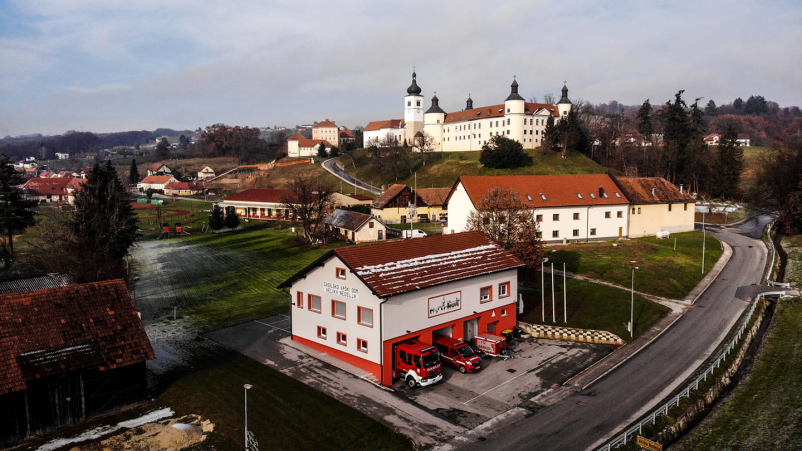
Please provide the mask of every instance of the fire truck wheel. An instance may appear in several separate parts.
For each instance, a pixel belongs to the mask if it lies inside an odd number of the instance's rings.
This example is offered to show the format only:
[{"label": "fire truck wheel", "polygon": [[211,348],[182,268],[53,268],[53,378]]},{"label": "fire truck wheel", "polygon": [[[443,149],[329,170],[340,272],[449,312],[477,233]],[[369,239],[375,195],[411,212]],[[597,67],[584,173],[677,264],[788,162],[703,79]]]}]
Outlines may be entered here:
[{"label": "fire truck wheel", "polygon": [[486,359],[488,356],[485,352],[481,352],[480,350],[479,354],[482,359]]},{"label": "fire truck wheel", "polygon": [[413,377],[409,376],[408,378],[407,376],[406,382],[407,386],[411,389],[415,389],[417,385],[415,380]]},{"label": "fire truck wheel", "polygon": [[464,365],[460,365],[458,369],[460,373],[465,374],[467,371],[465,366]]},{"label": "fire truck wheel", "polygon": [[503,348],[502,348],[499,353],[501,355],[507,355],[507,349]]}]

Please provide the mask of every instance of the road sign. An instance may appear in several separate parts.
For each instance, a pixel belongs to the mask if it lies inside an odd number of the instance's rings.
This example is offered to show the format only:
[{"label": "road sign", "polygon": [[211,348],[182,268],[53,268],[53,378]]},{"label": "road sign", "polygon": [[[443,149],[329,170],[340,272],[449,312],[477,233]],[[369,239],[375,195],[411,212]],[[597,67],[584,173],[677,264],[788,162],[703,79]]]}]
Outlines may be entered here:
[{"label": "road sign", "polygon": [[638,435],[637,439],[637,443],[641,448],[642,450],[655,451],[662,451],[662,445],[658,443],[652,441]]}]

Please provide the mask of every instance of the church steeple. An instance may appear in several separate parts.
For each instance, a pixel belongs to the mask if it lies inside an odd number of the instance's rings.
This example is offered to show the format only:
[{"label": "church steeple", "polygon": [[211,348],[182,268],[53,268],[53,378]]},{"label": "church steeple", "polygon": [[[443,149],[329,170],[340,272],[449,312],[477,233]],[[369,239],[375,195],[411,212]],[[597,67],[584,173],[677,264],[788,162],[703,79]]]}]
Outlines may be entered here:
[{"label": "church steeple", "polygon": [[473,101],[470,96],[470,93],[469,96],[466,102],[466,108],[464,109],[468,110],[473,109]]},{"label": "church steeple", "polygon": [[514,79],[511,85],[511,92],[509,96],[504,101],[519,100],[524,101],[525,99],[521,96],[519,95],[518,90],[518,85],[517,81],[514,76]]},{"label": "church steeple", "polygon": [[431,100],[432,103],[430,108],[425,112],[425,114],[434,113],[440,113],[445,114],[445,112],[439,105],[439,99],[436,95],[436,92],[435,94]]},{"label": "church steeple", "polygon": [[408,95],[420,95],[422,91],[420,87],[417,85],[416,80],[416,73],[417,72],[413,71],[412,78],[412,83],[407,90]]},{"label": "church steeple", "polygon": [[565,83],[562,89],[562,96],[557,105],[562,104],[571,104],[571,102],[568,98],[568,89]]}]

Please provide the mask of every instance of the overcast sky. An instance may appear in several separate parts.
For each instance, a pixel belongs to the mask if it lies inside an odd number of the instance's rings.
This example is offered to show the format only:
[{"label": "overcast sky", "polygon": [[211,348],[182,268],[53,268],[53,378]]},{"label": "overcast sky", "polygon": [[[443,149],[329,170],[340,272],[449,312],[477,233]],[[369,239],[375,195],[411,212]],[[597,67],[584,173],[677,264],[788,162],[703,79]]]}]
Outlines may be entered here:
[{"label": "overcast sky", "polygon": [[42,0],[0,0],[0,136],[34,133],[59,134],[69,130],[104,132],[158,128],[193,129],[217,123],[254,126],[294,125],[329,119],[346,126],[365,125],[368,121],[403,117],[403,101],[414,64],[427,106],[435,90],[445,111],[463,110],[469,92],[477,107],[504,102],[515,74],[524,98],[558,93],[566,79],[572,100],[639,104],[649,97],[653,105],[665,103],[680,89],[686,89],[686,98],[704,97],[720,104],[758,94],[783,106],[802,105],[802,6],[801,1],[561,1],[366,1]]}]

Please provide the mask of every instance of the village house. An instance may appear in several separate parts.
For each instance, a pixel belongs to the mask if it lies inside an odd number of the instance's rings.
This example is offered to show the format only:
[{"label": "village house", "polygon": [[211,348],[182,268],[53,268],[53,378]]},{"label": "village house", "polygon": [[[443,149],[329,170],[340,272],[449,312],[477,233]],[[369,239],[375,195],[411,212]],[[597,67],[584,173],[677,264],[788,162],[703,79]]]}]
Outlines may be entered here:
[{"label": "village house", "polygon": [[203,194],[204,190],[204,182],[180,182],[176,181],[167,183],[164,188],[164,194],[169,195],[194,195]]},{"label": "village house", "polygon": [[385,223],[406,223],[410,221],[409,214],[409,208],[411,204],[416,206],[416,222],[428,222],[443,221],[447,219],[447,212],[443,207],[445,201],[451,190],[447,188],[424,188],[413,190],[405,184],[394,184],[383,193],[371,206],[371,213],[378,218],[382,219]]},{"label": "village house", "polygon": [[494,187],[513,190],[526,205],[532,209],[540,228],[539,236],[545,243],[561,243],[615,239],[628,237],[628,212],[629,200],[608,174],[584,174],[580,175],[529,175],[507,176],[478,176],[460,177],[452,189],[446,202],[449,215],[448,226],[453,233],[468,230],[468,216],[481,204],[481,199]]},{"label": "village house", "polygon": [[21,187],[26,198],[30,200],[35,200],[41,203],[65,202],[73,205],[75,194],[87,180],[69,177],[61,177],[43,178],[35,177],[27,180]]},{"label": "village house", "polygon": [[312,129],[312,139],[315,140],[325,141],[338,148],[340,144],[339,141],[340,131],[338,126],[333,121],[327,120],[315,124]]},{"label": "village house", "polygon": [[351,143],[355,142],[355,136],[353,132],[346,127],[342,126],[339,133],[339,143],[342,145],[346,143]]},{"label": "village house", "polygon": [[211,167],[207,166],[205,166],[202,170],[197,173],[197,179],[201,181],[205,181],[211,179],[215,177],[215,172]]},{"label": "village house", "polygon": [[172,171],[169,167],[164,164],[157,163],[152,165],[147,168],[147,175],[166,176],[172,176]]},{"label": "village house", "polygon": [[378,219],[368,214],[342,209],[337,209],[324,219],[327,230],[335,232],[341,238],[354,243],[358,243],[380,241],[386,239],[386,226]]},{"label": "village house", "polygon": [[[270,189],[252,188],[227,197],[220,201],[219,205],[224,208],[228,206],[234,206],[238,215],[243,218],[266,220],[293,220],[292,210],[287,209],[283,202],[284,199],[291,199],[294,195],[293,190],[283,189]],[[366,205],[368,201],[361,199],[362,195],[347,195],[335,192],[331,197],[332,207],[358,205]]]},{"label": "village house", "polygon": [[334,145],[330,142],[326,140],[316,139],[308,139],[299,133],[301,132],[297,132],[287,140],[288,149],[288,157],[314,157],[318,156],[318,150],[320,145],[323,144],[328,153]]},{"label": "village house", "polygon": [[435,336],[442,335],[467,341],[483,333],[499,333],[516,325],[517,283],[518,269],[525,264],[478,231],[463,233],[337,249],[330,251],[279,286],[289,291],[291,297],[292,339],[317,351],[322,352],[369,372],[380,383],[389,387],[392,383],[394,345],[414,338],[431,345]]},{"label": "village house", "polygon": [[653,236],[661,232],[677,233],[694,230],[695,212],[695,199],[663,178],[656,177],[644,178],[614,178],[613,179],[630,202],[630,209],[628,223],[629,238],[633,238],[645,236]]},{"label": "village house", "polygon": [[171,175],[149,175],[143,179],[136,187],[141,191],[145,191],[149,189],[158,190],[164,190],[166,185],[169,183],[174,183],[179,182]]},{"label": "village house", "polygon": [[73,285],[27,292],[0,295],[0,407],[0,444],[6,444],[62,426],[76,423],[145,399],[147,394],[146,361],[154,359],[155,355],[123,280],[114,280],[80,285]]},{"label": "village house", "polygon": [[65,160],[69,159],[70,154],[68,153],[62,153],[56,152],[55,155],[57,159],[61,160]]}]

